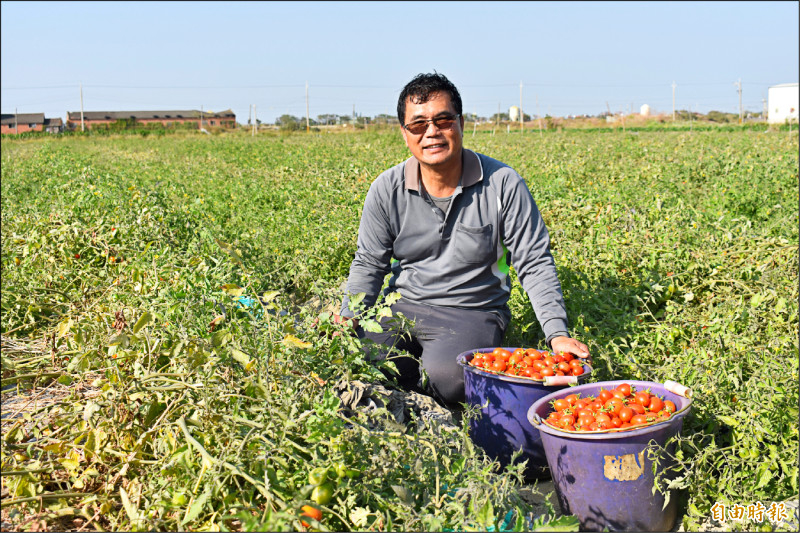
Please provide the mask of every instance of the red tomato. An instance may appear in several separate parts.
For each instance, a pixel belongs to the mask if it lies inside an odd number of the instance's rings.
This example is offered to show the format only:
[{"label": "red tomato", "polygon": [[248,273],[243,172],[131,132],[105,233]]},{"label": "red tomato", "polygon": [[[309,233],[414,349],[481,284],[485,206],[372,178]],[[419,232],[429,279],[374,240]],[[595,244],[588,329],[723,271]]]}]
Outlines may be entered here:
[{"label": "red tomato", "polygon": [[665,400],[664,403],[664,410],[670,413],[672,413],[676,412],[676,406],[673,402],[669,400]]},{"label": "red tomato", "polygon": [[575,423],[575,419],[573,415],[569,414],[564,414],[559,417],[559,425],[563,428],[567,429],[567,426],[573,426]]},{"label": "red tomato", "polygon": [[[322,511],[316,508],[309,505],[303,505],[301,508],[302,512],[299,516],[305,516],[313,519],[319,521],[322,519]],[[301,520],[301,524],[306,528],[310,527],[309,523]]]},{"label": "red tomato", "polygon": [[634,401],[642,406],[647,407],[650,405],[651,398],[649,393],[645,391],[637,391],[634,396]]},{"label": "red tomato", "polygon": [[541,375],[544,376],[554,376],[555,374],[555,372],[551,369],[553,368],[546,367],[542,369],[541,370]]},{"label": "red tomato", "polygon": [[628,396],[621,391],[615,388],[612,392],[612,396],[621,400],[626,398]]},{"label": "red tomato", "polygon": [[618,412],[619,419],[623,422],[629,422],[636,413],[631,407],[625,406]]},{"label": "red tomato", "polygon": [[645,414],[646,410],[645,407],[638,403],[632,402],[627,405],[627,406],[633,410],[634,410],[636,414],[640,414],[641,415]]},{"label": "red tomato", "polygon": [[584,371],[582,367],[576,366],[572,366],[570,371],[569,373],[574,376],[578,376],[583,374]]},{"label": "red tomato", "polygon": [[651,396],[650,400],[649,407],[652,412],[658,412],[662,410],[664,406],[664,403],[662,399],[656,396]]},{"label": "red tomato", "polygon": [[563,411],[566,409],[570,407],[569,402],[565,399],[556,399],[553,403],[553,408],[557,411]]},{"label": "red tomato", "polygon": [[612,393],[609,391],[604,389],[599,392],[598,397],[604,403],[609,399],[613,397]]},{"label": "red tomato", "polygon": [[639,425],[646,424],[648,420],[645,416],[641,414],[636,414],[638,415],[633,416],[629,423],[633,426]]},{"label": "red tomato", "polygon": [[565,361],[569,362],[574,359],[574,355],[568,352],[561,352],[561,354]]},{"label": "red tomato", "polygon": [[556,363],[553,357],[551,356],[545,356],[543,360],[546,366],[551,367]]},{"label": "red tomato", "polygon": [[613,414],[618,415],[621,410],[624,406],[623,401],[619,398],[613,397],[606,401],[604,405],[608,412]]},{"label": "red tomato", "polygon": [[568,362],[563,361],[559,363],[558,364],[558,369],[561,371],[565,373],[571,372],[571,367]]},{"label": "red tomato", "polygon": [[541,360],[543,357],[542,353],[537,350],[533,349],[529,349],[528,352],[528,356],[532,358],[534,360]]},{"label": "red tomato", "polygon": [[617,428],[621,427],[622,423],[621,419],[620,418],[615,416],[616,417],[612,417],[611,422],[611,423],[613,427]]},{"label": "red tomato", "polygon": [[570,405],[571,406],[575,406],[579,399],[579,395],[577,394],[571,394],[565,397],[565,399]]},{"label": "red tomato", "polygon": [[533,369],[529,367],[523,367],[520,373],[524,376],[533,378],[536,372]]},{"label": "red tomato", "polygon": [[526,355],[523,359],[523,363],[527,366],[532,367],[534,362],[535,362],[535,359],[529,355]]},{"label": "red tomato", "polygon": [[501,359],[495,359],[491,364],[491,370],[498,371],[496,372],[501,372],[505,371],[507,366],[505,361]]},{"label": "red tomato", "polygon": [[589,403],[584,399],[578,399],[572,407],[576,410],[582,409],[587,407]]},{"label": "red tomato", "polygon": [[590,426],[591,424],[595,423],[596,420],[594,416],[590,414],[587,414],[579,416],[578,423],[582,426],[580,427],[586,428]]},{"label": "red tomato", "polygon": [[509,365],[518,365],[522,361],[522,357],[518,354],[514,353],[509,357],[508,362]]},{"label": "red tomato", "polygon": [[517,348],[513,351],[512,355],[519,355],[520,357],[521,358],[525,356],[526,350],[522,348]]},{"label": "red tomato", "polygon": [[539,372],[535,370],[534,369],[532,376],[530,376],[534,379],[538,380],[542,380],[543,378],[542,374]]},{"label": "red tomato", "polygon": [[621,391],[625,396],[626,397],[630,395],[632,390],[630,384],[624,383],[617,386],[616,389],[617,390]]},{"label": "red tomato", "polygon": [[505,361],[506,361],[510,358],[511,354],[511,352],[503,348],[499,347],[493,350],[493,355],[497,358],[501,358]]}]

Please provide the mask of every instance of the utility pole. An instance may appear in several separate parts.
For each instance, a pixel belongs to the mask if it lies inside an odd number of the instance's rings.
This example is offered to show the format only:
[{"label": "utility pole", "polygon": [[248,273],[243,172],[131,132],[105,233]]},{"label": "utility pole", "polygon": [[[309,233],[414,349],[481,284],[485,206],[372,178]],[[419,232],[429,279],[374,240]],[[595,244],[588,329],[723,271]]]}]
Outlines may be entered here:
[{"label": "utility pole", "polygon": [[762,96],[762,104],[763,108],[762,115],[762,120],[767,121],[768,108],[767,107],[767,101]]},{"label": "utility pole", "polygon": [[498,101],[498,111],[496,117],[495,128],[493,128],[492,134],[494,137],[495,133],[495,129],[500,127],[499,126],[500,117],[501,109],[501,105]]},{"label": "utility pole", "polygon": [[538,93],[535,98],[536,108],[536,112],[537,114],[539,127],[540,137],[542,137],[542,118],[541,118],[539,106],[538,101]]},{"label": "utility pole", "polygon": [[203,106],[201,103],[200,121],[200,130],[204,129],[203,128]]},{"label": "utility pole", "polygon": [[15,109],[15,134],[18,134],[18,117],[17,119],[18,112],[16,106]]},{"label": "utility pole", "polygon": [[520,134],[524,133],[524,116],[522,106],[522,97],[523,83],[521,80],[520,85],[520,107],[519,111],[520,117]]},{"label": "utility pole", "polygon": [[672,108],[673,106],[672,118],[673,122],[674,122],[676,118],[675,101],[675,94],[676,84],[673,80],[672,87]]},{"label": "utility pole", "polygon": [[308,93],[309,89],[308,83],[306,80],[306,128],[307,134],[310,130],[309,109],[309,97]]},{"label": "utility pole", "polygon": [[742,92],[741,79],[740,77],[738,81],[734,83],[735,86],[736,84],[739,97],[739,125],[743,124],[743,120],[742,97]]},{"label": "utility pole", "polygon": [[256,104],[253,104],[253,115],[252,132],[252,136],[255,136],[257,131],[258,126],[257,115],[257,108]]},{"label": "utility pole", "polygon": [[81,120],[81,131],[84,132],[84,119],[83,100],[82,87],[82,83],[79,84],[80,96]]}]

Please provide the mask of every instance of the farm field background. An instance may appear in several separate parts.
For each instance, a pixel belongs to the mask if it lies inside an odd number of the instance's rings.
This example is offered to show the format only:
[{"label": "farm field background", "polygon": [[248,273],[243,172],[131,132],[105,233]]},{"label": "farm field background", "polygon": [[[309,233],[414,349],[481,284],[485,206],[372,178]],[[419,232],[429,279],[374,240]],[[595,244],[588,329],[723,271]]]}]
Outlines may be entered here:
[{"label": "farm field background", "polygon": [[[521,467],[501,471],[471,444],[466,431],[470,410],[452,424],[417,416],[400,424],[389,406],[356,407],[352,383],[379,383],[382,374],[364,361],[358,341],[330,322],[355,249],[360,210],[370,183],[383,170],[409,157],[399,133],[384,133],[63,138],[2,141],[2,245],[3,521],[18,529],[195,530],[298,530],[301,506],[317,502],[322,520],[303,519],[321,530],[528,530],[547,524],[574,527],[577,523],[536,512],[520,495]],[[702,527],[716,502],[743,505],[797,500],[798,487],[798,136],[784,131],[563,131],[559,132],[465,136],[465,146],[508,163],[525,178],[548,226],[573,335],[590,345],[597,379],[675,380],[694,389],[695,400],[677,444],[678,467],[670,482],[681,498],[681,525],[689,531]],[[511,300],[513,320],[505,345],[543,347],[543,337],[524,292],[515,282]],[[769,527],[763,522],[727,522],[723,528]]]}]

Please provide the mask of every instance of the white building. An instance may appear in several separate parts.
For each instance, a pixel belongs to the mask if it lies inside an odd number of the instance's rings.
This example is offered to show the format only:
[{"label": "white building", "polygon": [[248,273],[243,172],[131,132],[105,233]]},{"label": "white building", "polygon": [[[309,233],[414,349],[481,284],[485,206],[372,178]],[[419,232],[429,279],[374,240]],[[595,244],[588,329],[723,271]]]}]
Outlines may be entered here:
[{"label": "white building", "polygon": [[784,124],[787,120],[796,122],[798,121],[798,109],[800,106],[800,94],[798,88],[798,83],[787,83],[769,87],[768,92],[768,122],[771,124]]},{"label": "white building", "polygon": [[519,107],[515,106],[510,106],[509,111],[509,117],[511,121],[518,121],[520,116],[519,111]]}]

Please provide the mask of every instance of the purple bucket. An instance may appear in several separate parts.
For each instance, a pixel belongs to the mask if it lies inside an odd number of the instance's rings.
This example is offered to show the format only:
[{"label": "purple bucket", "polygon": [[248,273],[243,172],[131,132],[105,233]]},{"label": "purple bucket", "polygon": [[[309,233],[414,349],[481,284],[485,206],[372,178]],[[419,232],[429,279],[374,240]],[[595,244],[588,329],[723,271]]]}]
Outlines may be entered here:
[{"label": "purple bucket", "polygon": [[[467,404],[481,408],[481,414],[470,421],[470,436],[473,442],[504,467],[509,464],[513,453],[521,449],[522,453],[516,461],[521,462],[527,459],[528,463],[525,472],[525,478],[530,480],[547,476],[547,462],[539,433],[526,419],[527,411],[531,404],[555,391],[567,388],[569,385],[549,385],[526,378],[498,374],[489,372],[469,364],[476,352],[493,352],[493,348],[478,348],[458,355],[457,361],[464,369],[465,399]],[[588,379],[591,373],[591,367],[584,365],[584,374],[576,377],[579,384]],[[512,352],[517,348],[504,348]]]},{"label": "purple bucket", "polygon": [[[577,516],[584,531],[619,530],[654,531],[671,531],[677,516],[677,495],[672,494],[666,506],[664,496],[657,490],[653,492],[655,475],[646,450],[649,442],[654,441],[662,447],[681,430],[684,418],[690,410],[691,400],[667,390],[664,385],[652,382],[623,380],[587,384],[556,392],[539,399],[530,406],[527,417],[531,425],[539,429],[548,463],[562,512]],[[562,431],[542,422],[552,409],[550,402],[574,393],[584,397],[597,395],[601,389],[611,390],[621,383],[627,383],[639,390],[650,389],[650,392],[675,403],[676,411],[668,420],[635,430],[599,433],[587,432],[578,433]],[[669,457],[673,454],[674,444],[667,446],[668,455],[662,457],[658,467],[659,473],[675,464]]]}]

